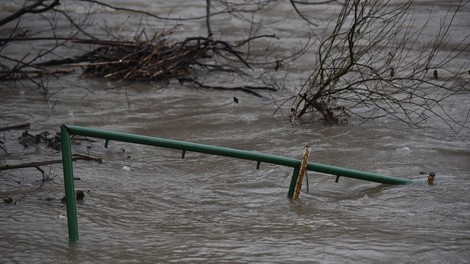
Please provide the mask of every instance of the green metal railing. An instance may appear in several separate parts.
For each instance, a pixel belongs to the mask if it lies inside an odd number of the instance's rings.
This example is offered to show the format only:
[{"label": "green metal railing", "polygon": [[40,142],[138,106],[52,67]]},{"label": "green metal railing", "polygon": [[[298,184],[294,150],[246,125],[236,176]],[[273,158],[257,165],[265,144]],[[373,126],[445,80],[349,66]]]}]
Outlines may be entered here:
[{"label": "green metal railing", "polygon": [[[61,140],[66,201],[68,228],[70,241],[76,241],[79,239],[75,195],[74,180],[72,164],[72,153],[70,135],[77,135],[104,139],[106,148],[110,140],[175,149],[182,150],[182,158],[184,158],[186,151],[203,153],[256,161],[258,169],[261,163],[268,163],[290,167],[294,168],[288,193],[288,197],[292,198],[294,194],[301,166],[301,160],[285,157],[249,151],[208,145],[175,140],[119,132],[68,125],[61,125]],[[415,183],[422,180],[399,178],[351,169],[337,167],[318,163],[308,162],[306,170],[336,175],[336,183],[341,176],[386,184],[404,184]]]}]

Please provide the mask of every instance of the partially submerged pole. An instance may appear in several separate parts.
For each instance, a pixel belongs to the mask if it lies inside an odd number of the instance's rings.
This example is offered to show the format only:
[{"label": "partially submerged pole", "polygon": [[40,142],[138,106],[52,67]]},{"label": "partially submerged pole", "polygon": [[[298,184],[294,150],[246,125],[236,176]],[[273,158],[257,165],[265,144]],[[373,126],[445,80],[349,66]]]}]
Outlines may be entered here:
[{"label": "partially submerged pole", "polygon": [[[110,140],[175,149],[181,150],[183,159],[188,151],[217,155],[242,159],[256,161],[258,169],[261,162],[285,166],[293,168],[293,174],[288,193],[288,198],[293,198],[297,183],[302,181],[302,177],[306,170],[335,175],[337,182],[340,176],[387,184],[405,184],[414,183],[422,180],[400,178],[333,166],[318,163],[308,162],[308,157],[309,147],[305,152],[303,161],[291,158],[250,151],[208,145],[176,140],[111,131],[70,125],[61,125],[61,132],[62,154],[63,160],[64,182],[66,197],[67,214],[69,231],[69,237],[70,241],[78,241],[78,227],[75,200],[74,181],[72,163],[72,155],[70,137],[72,135],[80,135],[84,136],[104,139],[106,148]],[[300,185],[298,191],[300,194]]]},{"label": "partially submerged pole", "polygon": [[302,187],[302,183],[304,176],[306,172],[306,169],[308,162],[310,151],[310,146],[306,146],[304,152],[300,169],[299,176],[297,181],[295,193],[294,198],[297,199],[299,198],[301,189]]},{"label": "partially submerged pole", "polygon": [[69,239],[72,242],[79,240],[78,229],[77,216],[75,200],[74,179],[73,175],[72,158],[71,142],[69,133],[66,126],[61,126],[61,144],[63,165],[65,193],[67,214]]}]

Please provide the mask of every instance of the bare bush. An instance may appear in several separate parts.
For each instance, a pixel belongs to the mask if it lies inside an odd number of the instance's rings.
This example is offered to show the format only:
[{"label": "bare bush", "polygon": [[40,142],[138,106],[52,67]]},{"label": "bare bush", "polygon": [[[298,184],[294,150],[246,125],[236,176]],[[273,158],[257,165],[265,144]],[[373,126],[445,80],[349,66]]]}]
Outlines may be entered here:
[{"label": "bare bush", "polygon": [[448,114],[442,104],[444,100],[454,95],[469,92],[468,63],[456,69],[448,66],[470,46],[468,35],[457,45],[448,50],[449,35],[456,15],[464,4],[461,2],[442,19],[434,33],[434,40],[427,43],[422,40],[431,23],[430,16],[425,24],[417,27],[410,12],[412,1],[400,4],[393,1],[362,0],[345,0],[334,25],[320,42],[316,55],[314,68],[308,80],[293,99],[291,110],[291,121],[294,125],[298,119],[308,113],[321,116],[324,121],[331,124],[342,122],[346,116],[355,115],[367,120],[386,116],[395,118],[411,125],[419,125],[433,115],[443,120],[452,128],[456,130],[466,126],[466,120],[455,120]]},{"label": "bare bush", "polygon": [[[13,81],[15,87],[21,85],[30,88],[37,87],[47,92],[48,78],[70,73],[71,69],[48,69],[40,64],[43,60],[48,60],[55,57],[62,57],[64,53],[69,53],[68,42],[80,34],[92,37],[85,29],[91,24],[92,11],[81,17],[72,17],[67,13],[60,9],[61,4],[59,0],[36,0],[34,1],[24,1],[23,5],[18,5],[18,3],[11,3],[11,9],[17,8],[16,10],[0,21],[0,27],[7,35],[2,35],[0,39],[0,81],[5,85],[10,85]],[[35,24],[28,23],[34,15]],[[18,43],[22,43],[21,47]]]},{"label": "bare bush", "polygon": [[[82,68],[84,77],[102,77],[115,80],[166,81],[172,78],[178,79],[181,84],[188,83],[205,88],[239,90],[259,96],[258,90],[275,90],[274,86],[260,80],[259,76],[250,76],[254,73],[251,63],[260,65],[258,61],[251,61],[250,53],[251,43],[263,39],[278,39],[274,34],[258,34],[258,25],[254,25],[253,16],[265,7],[276,5],[277,1],[262,0],[240,1],[206,0],[205,13],[197,14],[191,17],[177,17],[156,15],[148,11],[113,5],[103,1],[91,0],[77,0],[63,3],[56,0],[37,0],[32,2],[27,0],[18,10],[1,21],[0,27],[16,23],[16,27],[11,27],[9,36],[0,39],[0,56],[6,62],[0,71],[0,81],[6,82],[27,80],[48,91],[45,82],[49,76],[69,73],[78,68]],[[211,25],[211,18],[216,16],[234,17],[250,27],[248,32],[235,41],[222,40],[220,34],[214,34]],[[101,8],[115,10],[117,16],[121,12],[141,17],[141,23],[128,32],[123,32],[124,25],[109,25],[105,19],[99,32],[95,23],[92,34],[88,29],[92,22],[98,20],[97,15],[93,12]],[[215,72],[229,72],[240,77],[242,85],[236,86],[209,85],[196,78],[203,70],[208,74]],[[177,41],[173,35],[173,30],[184,23],[191,23],[200,20],[206,22],[207,36],[201,36],[200,32]],[[35,32],[29,29],[25,21],[29,15],[40,15],[44,24],[49,25],[40,32]],[[19,42],[31,44],[31,49],[25,54],[8,54],[8,48]],[[274,60],[271,57],[261,64],[274,64],[284,60],[292,59],[292,55]],[[160,24],[159,29],[150,29],[143,24],[148,22]],[[78,8],[82,11],[76,13],[69,11]],[[259,85],[251,85],[257,81]]]}]

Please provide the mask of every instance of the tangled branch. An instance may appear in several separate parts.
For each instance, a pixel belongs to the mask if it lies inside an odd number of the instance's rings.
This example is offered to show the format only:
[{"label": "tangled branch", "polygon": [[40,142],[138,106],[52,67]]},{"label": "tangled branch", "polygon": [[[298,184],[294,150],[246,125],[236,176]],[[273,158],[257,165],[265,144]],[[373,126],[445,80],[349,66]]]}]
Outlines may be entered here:
[{"label": "tangled branch", "polygon": [[28,5],[27,6],[25,2],[25,6],[13,14],[1,20],[0,21],[0,26],[2,26],[6,24],[19,18],[25,14],[30,13],[37,14],[45,12],[54,8],[54,7],[60,5],[59,0],[54,0],[50,3],[46,5],[47,0],[37,0],[32,3],[32,4]]},{"label": "tangled branch", "polygon": [[[333,30],[321,43],[318,49],[316,65],[308,81],[295,98],[291,108],[291,121],[294,125],[296,120],[307,113],[320,114],[325,122],[334,124],[343,121],[342,116],[355,115],[367,120],[387,116],[395,118],[411,125],[418,125],[428,119],[430,114],[434,115],[448,123],[451,128],[456,124],[460,127],[466,127],[466,121],[453,120],[445,111],[441,103],[450,96],[469,92],[469,78],[462,77],[468,73],[467,65],[455,71],[449,71],[447,64],[464,50],[470,48],[469,35],[448,54],[443,51],[456,13],[463,7],[461,3],[444,19],[434,41],[417,49],[414,47],[421,45],[420,40],[429,20],[421,28],[414,29],[409,12],[412,1],[397,5],[390,5],[389,2],[349,0],[344,3]],[[444,113],[435,110],[440,108]]]}]

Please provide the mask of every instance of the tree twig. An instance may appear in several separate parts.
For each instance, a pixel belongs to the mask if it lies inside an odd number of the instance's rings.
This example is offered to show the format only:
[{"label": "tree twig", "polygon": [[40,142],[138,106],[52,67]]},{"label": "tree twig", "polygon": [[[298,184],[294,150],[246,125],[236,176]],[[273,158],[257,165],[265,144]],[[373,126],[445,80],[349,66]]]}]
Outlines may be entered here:
[{"label": "tree twig", "polygon": [[[28,6],[25,6],[13,14],[1,20],[0,21],[0,26],[2,26],[10,22],[19,18],[25,14],[28,13],[40,13],[45,12],[51,9],[60,4],[59,0],[55,0],[51,3],[49,5],[45,5],[42,3],[46,0],[37,0],[36,2]],[[38,8],[41,7],[42,5],[42,8]]]},{"label": "tree twig", "polygon": [[259,90],[276,91],[276,89],[272,87],[266,86],[247,86],[249,85],[233,87],[215,86],[206,85],[197,81],[192,78],[179,78],[178,80],[182,85],[186,82],[192,83],[202,88],[218,90],[231,90],[240,91],[254,95],[258,97],[262,97],[259,93],[254,90]]},{"label": "tree twig", "polygon": [[212,29],[211,31],[210,20],[210,6],[211,2],[210,0],[206,0],[206,24],[208,32],[208,38],[211,38],[213,34]]},{"label": "tree twig", "polygon": [[[0,165],[0,171],[5,170],[17,169],[24,168],[30,168],[32,167],[37,169],[41,171],[40,166],[50,165],[54,164],[63,163],[62,159],[55,159],[53,160],[45,161],[31,162],[16,164],[10,164]],[[83,160],[90,161],[94,161],[100,163],[102,163],[102,159],[100,158],[90,156],[81,154],[73,154],[72,157],[72,161]]]},{"label": "tree twig", "polygon": [[31,127],[30,126],[30,122],[26,123],[15,125],[3,127],[0,127],[0,131],[17,130],[21,130],[27,128]]}]

